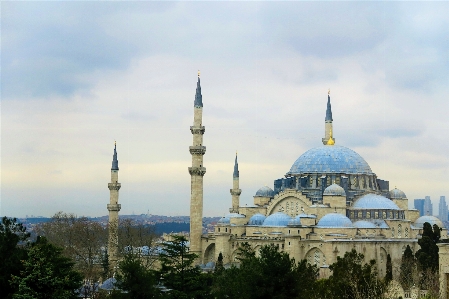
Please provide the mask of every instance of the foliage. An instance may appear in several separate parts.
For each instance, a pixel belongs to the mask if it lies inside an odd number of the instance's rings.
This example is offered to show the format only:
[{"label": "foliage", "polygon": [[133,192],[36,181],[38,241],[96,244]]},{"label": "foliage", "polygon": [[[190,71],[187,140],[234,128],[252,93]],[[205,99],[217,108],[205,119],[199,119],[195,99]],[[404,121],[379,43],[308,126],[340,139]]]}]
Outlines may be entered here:
[{"label": "foliage", "polygon": [[223,260],[223,256],[221,252],[220,252],[218,256],[217,262],[216,263],[215,268],[214,270],[216,275],[217,275],[221,274],[224,269]]},{"label": "foliage", "polygon": [[18,291],[13,296],[14,299],[36,299],[45,298],[64,299],[77,298],[76,290],[80,288],[82,283],[81,275],[73,270],[73,263],[67,258],[62,256],[62,249],[56,247],[48,242],[44,237],[40,237],[34,244],[32,244],[27,252],[27,256],[23,263],[23,270],[20,271],[20,276],[13,275],[11,279],[11,284],[17,287]]},{"label": "foliage", "polygon": [[393,278],[392,262],[390,254],[387,254],[386,268],[385,283],[388,284]]},{"label": "foliage", "polygon": [[405,290],[409,290],[412,286],[416,284],[417,281],[416,278],[417,271],[416,266],[416,260],[411,249],[409,245],[408,244],[404,252],[401,260],[399,281],[401,285]]},{"label": "foliage", "polygon": [[43,223],[37,226],[36,231],[37,233],[46,237],[50,243],[58,247],[63,248],[63,254],[75,263],[75,269],[82,273],[84,278],[95,281],[102,275],[103,270],[100,266],[104,255],[104,248],[106,248],[107,236],[106,230],[97,222],[92,221],[85,217],[81,217],[77,218],[74,214],[69,214],[58,211],[49,222]]},{"label": "foliage", "polygon": [[157,289],[156,275],[155,271],[146,268],[142,263],[142,261],[139,256],[131,253],[126,255],[122,261],[119,264],[120,271],[118,272],[116,277],[117,281],[117,287],[126,292],[122,297],[124,298],[141,299],[160,298],[160,291],[158,287]]},{"label": "foliage", "polygon": [[223,271],[215,277],[213,291],[216,298],[241,298],[245,299],[260,298],[275,298],[279,299],[288,298],[305,298],[311,291],[317,276],[317,269],[309,264],[304,260],[297,264],[294,259],[290,259],[288,253],[279,251],[278,247],[273,245],[263,246],[258,257],[248,243],[242,243],[236,258],[241,262],[239,267],[234,266]]},{"label": "foliage", "polygon": [[26,255],[26,251],[23,247],[18,245],[21,242],[25,241],[29,236],[24,226],[20,223],[18,223],[16,218],[11,218],[3,217],[0,224],[0,256],[3,257],[0,263],[0,298],[11,298],[14,288],[10,285],[9,280],[11,279],[11,275],[18,275],[22,269],[22,263],[20,262]]},{"label": "foliage", "polygon": [[439,258],[438,252],[439,252],[438,246],[436,244],[440,239],[441,235],[440,234],[441,229],[435,224],[432,230],[432,226],[426,221],[423,226],[423,232],[422,237],[417,241],[421,248],[416,252],[415,256],[420,270],[425,272],[428,268],[433,271],[438,272]]},{"label": "foliage", "polygon": [[163,243],[162,250],[159,256],[161,267],[158,273],[159,276],[163,285],[170,290],[170,291],[165,294],[164,298],[210,298],[210,279],[209,275],[202,274],[200,269],[194,265],[195,261],[198,257],[195,253],[190,253],[187,244],[187,239],[183,236],[174,235],[172,241]]},{"label": "foliage", "polygon": [[384,291],[385,288],[383,282],[379,280],[375,260],[371,260],[369,263],[363,264],[364,259],[364,255],[357,253],[354,248],[351,252],[346,252],[343,258],[337,256],[337,262],[329,266],[332,273],[332,275],[329,279],[329,286],[332,293],[332,298],[351,299],[366,298],[379,298]]}]

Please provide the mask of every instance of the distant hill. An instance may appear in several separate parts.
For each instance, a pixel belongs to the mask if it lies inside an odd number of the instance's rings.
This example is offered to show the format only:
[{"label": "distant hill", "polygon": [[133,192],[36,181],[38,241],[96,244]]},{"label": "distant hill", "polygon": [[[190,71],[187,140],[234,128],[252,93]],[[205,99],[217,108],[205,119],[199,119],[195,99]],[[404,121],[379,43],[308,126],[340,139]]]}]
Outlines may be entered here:
[{"label": "distant hill", "polygon": [[157,223],[153,225],[155,229],[155,233],[158,235],[162,235],[164,233],[168,233],[175,232],[173,233],[184,232],[189,232],[190,228],[190,224],[188,223],[168,222],[164,222],[166,223]]}]

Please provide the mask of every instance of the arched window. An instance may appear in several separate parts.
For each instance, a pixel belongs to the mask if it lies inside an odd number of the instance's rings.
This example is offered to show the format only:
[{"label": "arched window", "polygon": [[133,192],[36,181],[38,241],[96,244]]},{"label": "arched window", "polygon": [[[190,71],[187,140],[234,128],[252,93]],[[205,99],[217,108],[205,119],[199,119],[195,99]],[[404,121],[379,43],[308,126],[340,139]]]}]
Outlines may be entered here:
[{"label": "arched window", "polygon": [[398,233],[397,231],[398,238],[402,238],[402,225],[400,224],[398,224]]},{"label": "arched window", "polygon": [[409,238],[409,231],[407,226],[405,229],[405,238]]},{"label": "arched window", "polygon": [[314,261],[315,265],[320,266],[320,253],[317,249],[314,254]]},{"label": "arched window", "polygon": [[392,236],[393,239],[395,236],[395,231],[394,226],[391,230]]}]

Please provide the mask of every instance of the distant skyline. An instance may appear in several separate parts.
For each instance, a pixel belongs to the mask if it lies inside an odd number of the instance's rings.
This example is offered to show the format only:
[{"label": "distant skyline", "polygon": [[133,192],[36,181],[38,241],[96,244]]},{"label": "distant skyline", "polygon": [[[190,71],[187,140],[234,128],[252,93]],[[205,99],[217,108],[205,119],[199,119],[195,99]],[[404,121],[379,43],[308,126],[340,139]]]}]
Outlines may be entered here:
[{"label": "distant skyline", "polygon": [[189,215],[189,210],[191,157],[188,148],[192,141],[193,104],[198,70],[200,70],[204,109],[203,113],[206,174],[204,178],[204,216],[222,216],[231,206],[232,171],[236,149],[239,157],[241,204],[252,205],[256,190],[285,175],[298,157],[312,147],[320,146],[323,135],[327,92],[330,87],[336,144],[352,148],[365,159],[380,179],[389,180],[391,190],[395,186],[405,192],[412,208],[414,199],[429,196],[437,207],[439,197],[449,195],[449,130],[448,71],[449,2],[76,2],[1,2],[1,183],[0,214],[19,217],[34,214],[48,217],[59,211],[95,217],[107,214],[106,205],[109,201],[108,184],[115,139],[118,152],[121,214],[146,213],[165,215]]}]

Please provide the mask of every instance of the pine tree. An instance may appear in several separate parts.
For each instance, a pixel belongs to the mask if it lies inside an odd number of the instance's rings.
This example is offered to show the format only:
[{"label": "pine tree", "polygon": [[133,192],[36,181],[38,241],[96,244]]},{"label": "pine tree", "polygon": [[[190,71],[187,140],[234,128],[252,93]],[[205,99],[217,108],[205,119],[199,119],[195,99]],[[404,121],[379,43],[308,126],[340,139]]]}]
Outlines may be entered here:
[{"label": "pine tree", "polygon": [[216,274],[217,274],[221,273],[224,269],[223,260],[223,256],[221,252],[220,252],[215,266],[215,270],[214,268]]},{"label": "pine tree", "polygon": [[390,254],[387,254],[386,271],[385,279],[385,283],[387,284],[393,279],[392,268],[392,263]]},{"label": "pine tree", "polygon": [[432,226],[426,221],[423,226],[423,232],[422,237],[417,241],[421,248],[416,252],[415,256],[418,262],[419,270],[424,272],[429,269],[432,271],[438,272],[439,264],[439,254],[438,256],[439,249],[436,243],[440,240],[440,228],[436,225]]},{"label": "pine tree", "polygon": [[411,249],[409,245],[408,244],[403,254],[400,267],[400,277],[399,281],[404,289],[409,289],[416,283],[414,275],[416,272],[416,260]]}]

